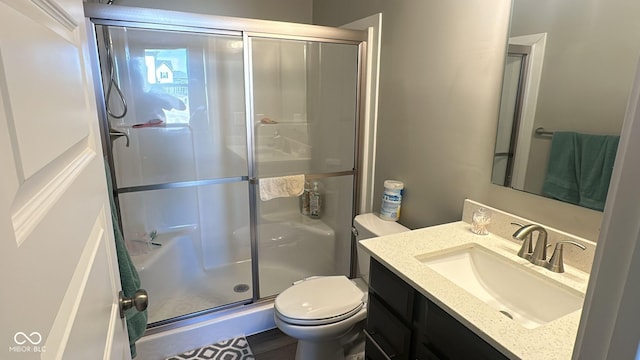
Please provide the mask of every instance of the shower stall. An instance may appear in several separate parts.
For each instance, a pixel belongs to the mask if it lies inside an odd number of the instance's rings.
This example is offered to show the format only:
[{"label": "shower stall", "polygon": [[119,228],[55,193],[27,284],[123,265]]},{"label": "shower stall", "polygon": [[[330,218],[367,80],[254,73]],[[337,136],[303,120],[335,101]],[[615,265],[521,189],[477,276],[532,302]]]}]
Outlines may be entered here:
[{"label": "shower stall", "polygon": [[[128,250],[150,297],[149,322],[152,327],[275,296],[296,280],[315,275],[351,274],[352,233],[351,228],[358,191],[360,102],[366,34],[360,31],[268,21],[233,18],[87,3],[84,11],[92,23],[96,41],[96,63],[102,78],[101,95],[103,145],[112,175],[121,225]],[[311,218],[301,213],[299,197],[291,196],[260,200],[260,179],[302,174],[309,183],[317,182],[322,199],[320,219]]]}]

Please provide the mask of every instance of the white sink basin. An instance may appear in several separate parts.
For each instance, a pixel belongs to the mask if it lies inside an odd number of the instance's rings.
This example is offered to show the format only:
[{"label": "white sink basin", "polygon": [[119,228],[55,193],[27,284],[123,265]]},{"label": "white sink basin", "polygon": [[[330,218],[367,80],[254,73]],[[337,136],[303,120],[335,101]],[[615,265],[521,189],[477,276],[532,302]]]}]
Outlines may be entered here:
[{"label": "white sink basin", "polygon": [[435,271],[495,309],[525,327],[531,329],[538,327],[582,308],[584,298],[581,293],[542,275],[520,264],[478,245],[473,246],[433,256],[417,256],[416,258]]}]

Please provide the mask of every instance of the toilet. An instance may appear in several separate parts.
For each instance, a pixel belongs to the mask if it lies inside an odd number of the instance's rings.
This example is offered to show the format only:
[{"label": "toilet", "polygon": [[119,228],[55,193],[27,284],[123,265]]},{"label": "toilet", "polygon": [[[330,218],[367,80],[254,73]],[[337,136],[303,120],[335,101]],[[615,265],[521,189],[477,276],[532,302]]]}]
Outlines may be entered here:
[{"label": "toilet", "polygon": [[[316,276],[299,281],[279,294],[275,299],[274,316],[276,326],[284,333],[298,340],[296,360],[343,360],[345,343],[357,336],[367,315],[367,294],[365,289],[357,286],[355,281],[343,276]],[[395,222],[380,219],[375,213],[356,215],[354,222],[356,241],[407,231],[409,229]],[[358,248],[358,268],[363,281],[368,284],[368,279],[370,256]]]}]

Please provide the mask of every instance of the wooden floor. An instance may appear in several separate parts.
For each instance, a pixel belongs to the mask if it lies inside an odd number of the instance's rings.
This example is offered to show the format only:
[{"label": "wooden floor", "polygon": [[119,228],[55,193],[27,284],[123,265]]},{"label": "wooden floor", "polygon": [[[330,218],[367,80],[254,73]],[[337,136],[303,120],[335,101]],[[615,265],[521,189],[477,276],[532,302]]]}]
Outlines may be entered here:
[{"label": "wooden floor", "polygon": [[249,336],[247,338],[250,347],[254,355],[256,360],[294,360],[296,351],[297,341],[293,338],[286,335],[276,328],[268,331]]}]

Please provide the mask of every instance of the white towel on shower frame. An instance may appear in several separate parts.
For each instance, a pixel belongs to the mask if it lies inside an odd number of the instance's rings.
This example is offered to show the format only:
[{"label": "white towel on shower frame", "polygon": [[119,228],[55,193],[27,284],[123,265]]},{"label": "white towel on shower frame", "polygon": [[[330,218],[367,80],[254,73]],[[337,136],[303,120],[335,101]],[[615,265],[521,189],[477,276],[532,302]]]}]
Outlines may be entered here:
[{"label": "white towel on shower frame", "polygon": [[301,195],[304,191],[305,175],[290,175],[292,176],[287,176],[267,178],[263,178],[259,180],[259,185],[260,197],[262,201],[265,201],[280,197],[296,197]]}]

